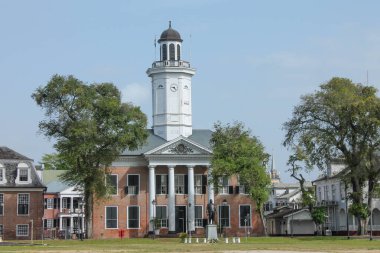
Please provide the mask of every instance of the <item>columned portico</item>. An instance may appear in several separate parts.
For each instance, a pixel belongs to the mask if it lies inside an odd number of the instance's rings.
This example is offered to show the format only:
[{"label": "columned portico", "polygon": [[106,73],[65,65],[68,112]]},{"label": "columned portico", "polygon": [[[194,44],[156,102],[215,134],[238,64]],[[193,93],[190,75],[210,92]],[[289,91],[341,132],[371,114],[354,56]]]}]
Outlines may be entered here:
[{"label": "columned portico", "polygon": [[190,231],[194,231],[195,229],[194,223],[195,219],[195,212],[194,193],[194,169],[192,166],[188,166],[188,230]]},{"label": "columned portico", "polygon": [[[155,209],[154,211],[155,205],[154,207],[153,202],[155,199],[156,191],[155,193],[156,188],[155,183],[155,166],[149,166],[149,221],[151,221],[154,219],[154,215]],[[149,231],[153,231],[153,223],[151,222],[149,222]]]},{"label": "columned portico", "polygon": [[169,229],[169,233],[175,233],[175,189],[174,182],[175,184],[174,175],[174,166],[169,166],[169,175],[168,180],[169,178],[168,187],[169,185],[168,196],[169,194],[168,203]]}]

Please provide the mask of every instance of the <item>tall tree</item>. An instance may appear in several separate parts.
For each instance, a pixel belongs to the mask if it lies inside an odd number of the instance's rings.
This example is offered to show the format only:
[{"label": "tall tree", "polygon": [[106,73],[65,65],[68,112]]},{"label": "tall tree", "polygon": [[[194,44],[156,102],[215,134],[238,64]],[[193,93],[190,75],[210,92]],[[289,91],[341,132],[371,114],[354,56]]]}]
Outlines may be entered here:
[{"label": "tall tree", "polygon": [[72,185],[78,185],[84,189],[84,199],[87,229],[88,236],[92,237],[92,213],[94,197],[99,198],[106,196],[107,190],[105,183],[105,176],[108,172],[107,168],[120,154],[124,149],[135,149],[145,141],[147,134],[145,130],[147,122],[146,116],[141,112],[140,108],[121,102],[121,95],[118,89],[111,83],[104,83],[87,85],[73,76],[66,76],[54,75],[46,85],[37,89],[32,95],[33,100],[45,111],[45,119],[39,123],[40,131],[46,136],[55,140],[54,146],[60,159],[67,165],[68,170],[61,178]]},{"label": "tall tree", "polygon": [[[355,205],[363,206],[363,189],[364,183],[367,179],[371,185],[378,180],[380,171],[375,165],[374,153],[380,146],[380,101],[376,94],[377,90],[373,87],[353,83],[350,79],[334,77],[328,82],[321,85],[319,90],[312,94],[301,96],[301,103],[294,108],[292,119],[284,123],[286,133],[284,145],[290,147],[300,146],[306,153],[310,162],[323,170],[332,159],[343,158],[346,163],[350,182],[353,190],[352,199]],[[369,207],[371,201],[373,188],[369,188]],[[363,224],[361,215],[356,215],[359,224]],[[363,232],[360,225],[358,233]]]},{"label": "tall tree", "polygon": [[244,187],[256,204],[256,210],[259,214],[264,228],[264,233],[266,234],[265,224],[263,214],[263,205],[267,200],[269,195],[268,188],[269,190],[270,180],[266,170],[266,166],[269,156],[264,150],[264,148],[260,141],[254,136],[252,136],[250,131],[246,129],[243,123],[239,122],[223,125],[219,122],[214,124],[214,131],[210,142],[213,150],[213,155],[211,160],[212,170],[211,179],[215,186],[219,185],[219,179],[225,176],[229,177],[233,175],[239,176],[240,185],[244,185]]},{"label": "tall tree", "polygon": [[53,154],[44,154],[41,160],[40,164],[44,166],[44,170],[67,170],[68,168],[67,164],[60,158],[59,154],[55,153],[51,153]]}]

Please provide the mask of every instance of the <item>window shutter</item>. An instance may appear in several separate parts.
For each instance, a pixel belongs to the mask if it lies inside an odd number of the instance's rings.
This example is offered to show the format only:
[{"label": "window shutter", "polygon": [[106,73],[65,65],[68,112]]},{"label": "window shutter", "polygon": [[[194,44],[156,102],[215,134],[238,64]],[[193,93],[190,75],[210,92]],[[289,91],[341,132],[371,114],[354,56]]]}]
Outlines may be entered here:
[{"label": "window shutter", "polygon": [[160,194],[162,193],[161,190],[161,175],[156,175],[156,194]]},{"label": "window shutter", "polygon": [[46,228],[47,228],[47,220],[45,218],[43,221],[43,227]]},{"label": "window shutter", "polygon": [[128,187],[127,185],[124,189],[125,194],[128,195]]},{"label": "window shutter", "polygon": [[239,194],[240,193],[240,189],[239,188],[241,187],[237,186],[235,188],[235,194]]},{"label": "window shutter", "polygon": [[53,208],[56,209],[57,209],[57,203],[58,201],[57,200],[59,199],[55,198],[53,200]]},{"label": "window shutter", "polygon": [[204,186],[208,184],[207,179],[207,175],[202,175],[202,185],[204,185]]},{"label": "window shutter", "polygon": [[202,188],[202,194],[206,194],[206,185],[203,185]]},{"label": "window shutter", "polygon": [[229,193],[228,191],[229,194],[233,194],[233,186],[228,186],[229,188]]},{"label": "window shutter", "polygon": [[208,220],[207,219],[203,219],[203,227],[206,227],[208,224]]},{"label": "window shutter", "polygon": [[184,192],[186,194],[188,194],[188,175],[184,175],[184,189],[185,187]]},{"label": "window shutter", "polygon": [[44,202],[44,209],[47,209],[47,199],[45,197]]}]

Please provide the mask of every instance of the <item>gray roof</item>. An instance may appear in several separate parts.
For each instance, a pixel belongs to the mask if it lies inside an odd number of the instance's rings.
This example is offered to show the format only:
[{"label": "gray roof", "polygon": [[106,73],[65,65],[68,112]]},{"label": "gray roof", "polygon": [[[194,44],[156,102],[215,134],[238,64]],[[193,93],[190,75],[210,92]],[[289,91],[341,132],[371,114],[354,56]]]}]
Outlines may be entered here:
[{"label": "gray roof", "polygon": [[[155,135],[152,129],[148,129],[148,134],[149,134],[145,144],[143,146],[136,150],[125,150],[122,154],[123,156],[136,155],[141,155],[168,142],[164,139],[159,136]],[[187,137],[188,139],[193,141],[197,143],[206,148],[211,149],[210,146],[210,141],[212,133],[212,131],[207,129],[193,129],[192,134],[191,136]]]},{"label": "gray roof", "polygon": [[47,189],[46,192],[49,193],[58,193],[64,190],[69,188],[70,186],[67,184],[61,181],[60,181],[56,180],[58,181],[53,181],[49,183],[46,185]]},{"label": "gray roof", "polygon": [[[301,185],[297,182],[298,183],[291,183],[275,182],[277,183],[273,183],[272,186],[274,188],[299,188],[300,186]],[[304,186],[307,188],[312,187],[312,183],[309,181],[305,181]]]},{"label": "gray roof", "polygon": [[9,160],[18,160],[29,161],[33,161],[33,160],[25,156],[20,154],[13,150],[7,147],[1,146],[0,147],[0,159]]},{"label": "gray roof", "polygon": [[276,198],[282,198],[287,199],[291,197],[292,197],[302,191],[299,189],[297,189],[293,191],[292,192],[281,195]]},{"label": "gray roof", "polygon": [[[0,147],[0,162],[5,168],[5,177],[7,182],[4,184],[0,184],[0,188],[4,189],[5,188],[45,188],[45,186],[40,180],[37,174],[32,162],[33,160],[25,156],[18,153],[13,150],[6,147]],[[18,165],[20,162],[27,164],[30,170],[31,182],[26,184],[16,184],[15,179],[16,181],[18,170]]]}]

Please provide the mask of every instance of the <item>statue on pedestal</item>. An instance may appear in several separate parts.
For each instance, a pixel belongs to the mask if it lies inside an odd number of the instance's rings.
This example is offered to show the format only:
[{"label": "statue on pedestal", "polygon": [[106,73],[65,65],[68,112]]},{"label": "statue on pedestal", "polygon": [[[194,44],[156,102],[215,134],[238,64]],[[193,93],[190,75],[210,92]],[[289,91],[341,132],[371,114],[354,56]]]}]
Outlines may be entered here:
[{"label": "statue on pedestal", "polygon": [[207,205],[207,210],[208,220],[208,224],[213,224],[215,213],[215,207],[213,202],[211,198],[209,202]]}]

